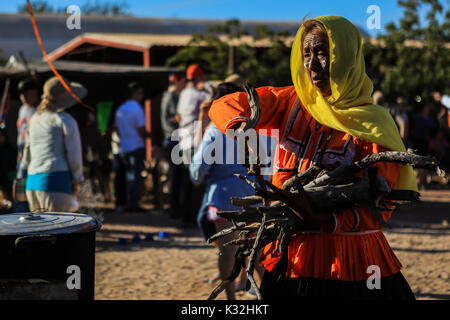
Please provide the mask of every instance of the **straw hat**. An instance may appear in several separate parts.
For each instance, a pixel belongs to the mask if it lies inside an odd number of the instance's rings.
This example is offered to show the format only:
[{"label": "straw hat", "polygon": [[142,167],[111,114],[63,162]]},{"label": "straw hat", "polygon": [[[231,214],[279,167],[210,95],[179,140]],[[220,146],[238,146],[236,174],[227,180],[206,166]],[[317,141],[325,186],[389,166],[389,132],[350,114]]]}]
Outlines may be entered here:
[{"label": "straw hat", "polygon": [[[42,99],[47,101],[50,105],[50,108],[58,112],[62,111],[71,107],[77,103],[77,102],[67,90],[66,90],[57,77],[52,77],[45,82],[43,89]],[[87,89],[80,84],[75,82],[69,82],[64,76],[63,79],[70,88],[70,89],[79,99],[83,99],[87,94]]]},{"label": "straw hat", "polygon": [[244,78],[237,74],[232,74],[228,76],[223,82],[229,82],[233,83],[238,86],[241,87],[243,87],[244,86],[246,82]]}]

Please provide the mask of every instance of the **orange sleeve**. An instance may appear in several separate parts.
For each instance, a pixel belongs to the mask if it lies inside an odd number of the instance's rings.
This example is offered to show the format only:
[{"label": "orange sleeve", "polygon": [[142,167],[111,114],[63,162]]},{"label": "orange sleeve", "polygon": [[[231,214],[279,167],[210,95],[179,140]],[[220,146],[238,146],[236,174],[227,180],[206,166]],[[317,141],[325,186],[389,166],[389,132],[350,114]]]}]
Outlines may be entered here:
[{"label": "orange sleeve", "polygon": [[[283,118],[290,106],[290,102],[295,94],[295,90],[293,86],[288,87],[261,87],[256,89],[258,94],[261,108],[261,116],[256,129],[281,129]],[[237,92],[225,96],[213,102],[209,112],[209,117],[223,133],[235,124],[239,122],[247,121],[250,115],[250,109],[247,94],[243,92]]]},{"label": "orange sleeve", "polygon": [[[340,210],[334,214],[335,220],[335,226],[325,228],[333,233],[354,232],[381,229],[381,225],[369,209],[357,206],[350,209],[344,209]],[[399,175],[398,166],[396,163],[388,162],[379,162],[374,165],[379,168],[377,174],[385,178],[390,188],[393,188]],[[360,140],[355,138],[356,151],[355,160],[353,161],[358,161],[371,154],[387,151],[389,150],[374,143]],[[392,211],[382,211],[381,215],[384,221],[388,221],[391,216]],[[359,172],[358,177],[362,177],[362,172]]]}]

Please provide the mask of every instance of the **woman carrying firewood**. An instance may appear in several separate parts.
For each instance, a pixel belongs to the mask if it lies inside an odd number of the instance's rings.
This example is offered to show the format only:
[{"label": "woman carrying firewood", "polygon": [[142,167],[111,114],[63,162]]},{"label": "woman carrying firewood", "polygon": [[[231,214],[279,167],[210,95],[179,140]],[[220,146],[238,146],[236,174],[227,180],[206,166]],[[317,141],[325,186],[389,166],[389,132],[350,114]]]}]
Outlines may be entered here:
[{"label": "woman carrying firewood", "polygon": [[[257,89],[261,110],[260,120],[254,129],[279,129],[278,149],[272,183],[279,188],[291,177],[310,168],[320,156],[324,168],[333,168],[339,165],[353,163],[371,154],[387,151],[406,151],[393,119],[383,107],[372,104],[373,83],[366,74],[360,33],[354,25],[344,18],[336,16],[321,16],[304,22],[300,28],[292,47],[291,58],[291,72],[294,86],[278,88],[274,87],[262,87]],[[355,206],[351,208],[330,210],[318,210],[313,207],[304,193],[300,193],[289,203],[295,213],[302,218],[303,228],[294,233],[286,250],[279,253],[276,240],[265,247],[261,260],[266,270],[261,285],[261,293],[264,299],[415,299],[414,295],[400,271],[402,266],[381,231],[382,223],[365,207]],[[246,93],[239,92],[224,97],[214,102],[209,112],[210,117],[220,131],[225,133],[227,129],[242,129],[251,115]],[[389,162],[377,162],[377,176],[384,177],[391,189],[418,191],[411,167]],[[391,217],[390,204],[385,204],[386,210],[380,213],[385,222]]]}]

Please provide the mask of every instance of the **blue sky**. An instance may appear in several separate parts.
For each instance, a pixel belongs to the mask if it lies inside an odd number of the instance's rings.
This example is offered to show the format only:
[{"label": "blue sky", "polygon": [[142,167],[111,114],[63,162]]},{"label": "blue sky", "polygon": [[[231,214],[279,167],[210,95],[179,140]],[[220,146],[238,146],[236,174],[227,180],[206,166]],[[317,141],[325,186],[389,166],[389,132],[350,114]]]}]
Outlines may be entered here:
[{"label": "blue sky", "polygon": [[[306,15],[313,17],[325,14],[331,14],[343,16],[362,27],[373,37],[378,33],[383,33],[385,25],[389,22],[398,20],[402,15],[402,8],[397,6],[397,0],[287,0],[186,0],[115,0],[108,2],[117,3],[127,3],[131,14],[140,17],[202,18],[223,19],[236,18],[242,20],[280,20],[299,21]],[[367,29],[366,22],[370,15],[366,9],[371,5],[377,5],[380,9],[380,15],[381,29]],[[7,13],[15,13],[18,5],[25,3],[23,0],[0,0],[0,12]],[[47,0],[49,4],[55,7],[65,7],[72,4],[83,5],[88,0]],[[424,18],[428,7],[424,6],[419,9],[420,17]],[[450,0],[440,0],[444,10],[448,9]],[[101,3],[107,2],[104,0],[97,0]]]}]

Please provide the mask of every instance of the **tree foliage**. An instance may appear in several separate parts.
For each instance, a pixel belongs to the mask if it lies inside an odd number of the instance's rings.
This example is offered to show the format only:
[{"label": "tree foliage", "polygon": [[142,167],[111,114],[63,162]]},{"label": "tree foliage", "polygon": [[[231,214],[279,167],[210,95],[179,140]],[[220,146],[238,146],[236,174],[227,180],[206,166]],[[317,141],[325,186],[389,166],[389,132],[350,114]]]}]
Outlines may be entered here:
[{"label": "tree foliage", "polygon": [[[436,91],[449,93],[450,75],[449,76],[450,50],[449,46],[450,40],[450,13],[448,9],[444,14],[442,5],[436,0],[399,0],[398,5],[404,8],[403,16],[396,24],[392,22],[386,26],[386,34],[378,37],[381,42],[377,45],[366,43],[364,47],[369,74],[374,79],[375,87],[383,92],[388,102],[395,102],[398,97],[403,97],[412,105],[418,105],[432,101],[431,93]],[[427,10],[425,23],[419,19],[418,8],[423,7]],[[439,15],[443,15],[443,21],[439,22]]]},{"label": "tree foliage", "polygon": [[[241,42],[233,48],[235,57],[234,66],[234,72],[238,73],[251,83],[258,86],[265,85],[283,86],[291,83],[289,67],[290,48],[290,44],[286,44],[284,40],[290,34],[285,31],[275,33],[262,24],[253,28],[253,40],[266,40],[270,42],[271,46],[264,49],[256,48],[245,42]],[[187,46],[179,51],[175,55],[168,59],[166,64],[170,66],[177,66],[185,68],[192,63],[198,63],[204,67],[209,73],[212,80],[222,80],[232,72],[229,67],[229,58],[230,50],[229,41],[236,39],[238,40],[245,36],[249,36],[249,32],[242,27],[239,21],[235,19],[231,19],[226,21],[223,25],[212,26],[203,34],[195,33]]]}]

